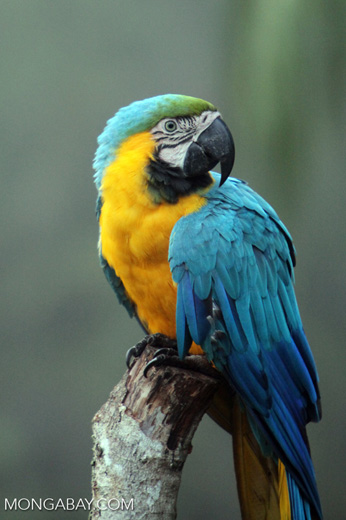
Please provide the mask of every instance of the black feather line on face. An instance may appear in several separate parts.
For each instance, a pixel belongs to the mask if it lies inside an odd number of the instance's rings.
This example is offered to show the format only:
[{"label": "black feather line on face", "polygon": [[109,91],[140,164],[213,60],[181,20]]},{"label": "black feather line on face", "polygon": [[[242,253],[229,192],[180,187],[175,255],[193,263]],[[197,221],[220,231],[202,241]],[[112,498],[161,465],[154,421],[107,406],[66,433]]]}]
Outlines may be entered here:
[{"label": "black feather line on face", "polygon": [[177,203],[180,197],[189,195],[197,192],[211,185],[213,181],[208,171],[200,176],[190,177],[186,177],[182,169],[178,167],[173,167],[164,161],[158,158],[156,153],[151,161],[147,169],[148,179],[148,188],[155,202],[159,203],[163,200],[169,203],[173,204]]}]

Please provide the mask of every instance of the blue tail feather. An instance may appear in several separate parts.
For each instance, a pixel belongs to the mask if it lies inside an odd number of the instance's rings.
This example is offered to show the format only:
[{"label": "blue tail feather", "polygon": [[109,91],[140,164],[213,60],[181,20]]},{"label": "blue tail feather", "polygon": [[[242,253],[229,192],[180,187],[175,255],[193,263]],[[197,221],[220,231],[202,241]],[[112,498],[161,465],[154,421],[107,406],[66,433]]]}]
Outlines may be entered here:
[{"label": "blue tail feather", "polygon": [[[311,511],[309,503],[302,494],[294,479],[289,472],[286,472],[287,477],[287,481],[289,493],[291,512],[292,520],[312,520]],[[320,510],[316,512],[319,516],[319,518],[322,518],[322,514]]]}]

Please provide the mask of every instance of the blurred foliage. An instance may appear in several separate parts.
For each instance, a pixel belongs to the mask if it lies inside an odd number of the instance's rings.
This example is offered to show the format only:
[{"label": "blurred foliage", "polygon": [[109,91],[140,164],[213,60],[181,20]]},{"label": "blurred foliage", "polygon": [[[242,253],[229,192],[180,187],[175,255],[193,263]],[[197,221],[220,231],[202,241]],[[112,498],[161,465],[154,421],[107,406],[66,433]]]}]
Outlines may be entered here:
[{"label": "blurred foliage", "polygon": [[[343,489],[345,454],[344,366],[345,308],[345,144],[345,2],[338,1],[306,3],[278,0],[242,2],[236,1],[176,0],[172,2],[130,0],[81,1],[3,0],[0,11],[2,124],[1,128],[2,188],[1,323],[2,341],[0,484],[2,509],[4,497],[90,497],[90,421],[124,371],[124,352],[142,336],[140,329],[118,305],[99,268],[96,250],[97,235],[91,165],[97,137],[109,117],[120,107],[136,99],[167,92],[183,93],[208,99],[219,107],[234,134],[237,150],[234,175],[245,179],[273,204],[293,234],[298,252],[297,292],[303,319],[319,367],[325,417],[320,425],[308,428],[325,517],[343,518],[346,506]],[[186,465],[179,500],[179,519],[240,518],[231,459],[231,440],[206,417],[196,435],[193,450]],[[84,511],[63,514],[74,519],[87,518]],[[24,513],[27,520],[37,519],[39,513]],[[11,520],[22,516],[11,512]]]}]

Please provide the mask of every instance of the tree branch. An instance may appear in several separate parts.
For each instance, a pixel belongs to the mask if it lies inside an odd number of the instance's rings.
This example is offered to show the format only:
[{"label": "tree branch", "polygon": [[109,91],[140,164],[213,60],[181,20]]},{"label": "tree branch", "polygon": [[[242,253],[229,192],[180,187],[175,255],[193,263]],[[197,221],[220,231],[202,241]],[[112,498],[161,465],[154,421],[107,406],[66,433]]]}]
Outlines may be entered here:
[{"label": "tree branch", "polygon": [[143,377],[143,370],[155,351],[152,347],[147,347],[141,356],[113,390],[108,400],[94,417],[93,424],[94,452],[92,476],[92,486],[93,508],[90,515],[90,519],[112,520],[121,518],[141,520],[156,518],[168,520],[176,518],[176,504],[183,466],[187,456],[191,451],[191,442],[196,429],[220,384],[220,377],[203,356],[189,356],[189,363],[195,366],[195,370],[167,367],[149,370],[148,378]]}]

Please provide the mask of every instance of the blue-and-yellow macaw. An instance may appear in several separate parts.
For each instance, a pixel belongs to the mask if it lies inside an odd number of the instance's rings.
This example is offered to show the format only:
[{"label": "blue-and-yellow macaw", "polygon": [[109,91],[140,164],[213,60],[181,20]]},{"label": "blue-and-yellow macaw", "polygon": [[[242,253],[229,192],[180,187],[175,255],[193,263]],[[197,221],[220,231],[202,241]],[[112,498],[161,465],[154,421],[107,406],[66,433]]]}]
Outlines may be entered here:
[{"label": "blue-and-yellow macaw", "polygon": [[[235,438],[235,462],[243,518],[247,520],[264,519],[299,520],[322,519],[322,514],[306,431],[306,423],[320,420],[318,378],[314,361],[302,326],[293,287],[294,248],[288,231],[271,206],[242,181],[229,177],[234,161],[234,146],[231,134],[216,108],[208,102],[187,96],[169,94],[135,102],[120,110],[108,122],[98,141],[99,145],[95,159],[95,181],[99,192],[97,211],[100,227],[100,257],[106,277],[130,315],[135,315],[147,333],[161,333],[177,341],[178,354],[182,359],[189,353],[204,353],[222,374],[238,397],[238,406],[230,427]],[[210,171],[220,161],[221,175]],[[258,487],[264,495],[258,497],[256,478],[264,480]]]}]

